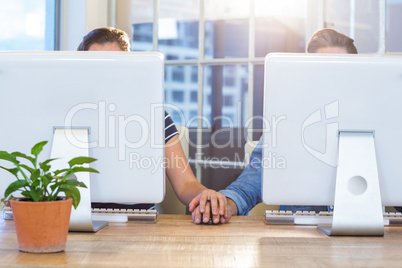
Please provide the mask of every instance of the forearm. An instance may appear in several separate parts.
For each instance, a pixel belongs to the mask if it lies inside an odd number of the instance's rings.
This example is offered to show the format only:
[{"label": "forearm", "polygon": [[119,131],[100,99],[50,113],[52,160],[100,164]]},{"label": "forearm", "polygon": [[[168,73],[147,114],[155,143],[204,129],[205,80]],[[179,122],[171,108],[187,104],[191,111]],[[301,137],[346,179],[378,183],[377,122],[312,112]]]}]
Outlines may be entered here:
[{"label": "forearm", "polygon": [[166,168],[166,173],[178,198],[184,205],[188,206],[192,199],[202,192],[206,188],[198,182],[194,175],[182,149],[180,142],[176,134],[165,146]]},{"label": "forearm", "polygon": [[194,178],[194,180],[187,181],[186,183],[183,183],[181,189],[179,189],[175,190],[176,194],[178,198],[184,205],[189,206],[189,203],[198,195],[203,191],[207,189],[206,187],[201,184]]},{"label": "forearm", "polygon": [[[240,215],[247,215],[250,210],[256,205],[261,202],[261,178],[262,170],[261,166],[262,154],[262,150],[258,145],[252,153],[249,164],[239,177],[231,184],[225,189],[220,191],[220,192],[235,203],[237,207],[237,213]],[[260,140],[259,146],[262,141]]]},{"label": "forearm", "polygon": [[238,209],[236,204],[232,199],[228,198],[226,198],[227,200],[227,208],[231,214],[231,215],[235,216],[233,215],[238,215]]}]

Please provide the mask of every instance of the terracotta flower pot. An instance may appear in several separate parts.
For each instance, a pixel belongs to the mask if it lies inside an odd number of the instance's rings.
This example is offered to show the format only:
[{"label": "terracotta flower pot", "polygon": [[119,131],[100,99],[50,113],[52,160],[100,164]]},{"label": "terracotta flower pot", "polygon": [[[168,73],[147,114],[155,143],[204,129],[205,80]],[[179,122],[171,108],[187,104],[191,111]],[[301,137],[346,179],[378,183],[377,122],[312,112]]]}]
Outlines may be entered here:
[{"label": "terracotta flower pot", "polygon": [[72,198],[68,197],[61,200],[46,202],[42,202],[22,201],[22,198],[14,198],[9,201],[13,212],[13,216],[20,250],[25,252],[40,253],[44,253],[59,252],[64,250],[66,244],[70,218],[72,203]]}]

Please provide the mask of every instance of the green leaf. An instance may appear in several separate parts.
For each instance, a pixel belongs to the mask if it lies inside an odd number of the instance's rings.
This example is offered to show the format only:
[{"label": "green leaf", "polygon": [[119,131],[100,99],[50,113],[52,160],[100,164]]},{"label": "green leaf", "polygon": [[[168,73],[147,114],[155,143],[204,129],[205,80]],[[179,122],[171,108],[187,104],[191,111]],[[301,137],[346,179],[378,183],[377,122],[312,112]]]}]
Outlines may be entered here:
[{"label": "green leaf", "polygon": [[40,185],[40,181],[39,180],[35,180],[35,181],[31,183],[31,187],[39,187]]},{"label": "green leaf", "polygon": [[54,183],[56,184],[52,184],[50,187],[51,191],[53,192],[56,188],[60,187],[61,184],[59,183]]},{"label": "green leaf", "polygon": [[50,175],[51,174],[47,174],[43,176],[40,176],[40,178],[42,182],[44,187],[45,187],[51,182],[52,178]]},{"label": "green leaf", "polygon": [[35,161],[36,160],[32,157],[28,156],[27,155],[20,152],[14,152],[10,154],[14,155],[15,157],[19,157],[29,160],[33,165]]},{"label": "green leaf", "polygon": [[7,197],[12,193],[24,187],[29,186],[29,183],[25,180],[17,180],[15,181],[9,185],[5,191],[4,196]]},{"label": "green leaf", "polygon": [[31,192],[29,191],[22,191],[21,194],[26,198],[33,201],[33,198],[31,196]]},{"label": "green leaf", "polygon": [[7,206],[11,205],[9,204],[9,200],[15,196],[11,195],[7,198],[7,197],[2,198],[0,201],[2,203],[6,205]]},{"label": "green leaf", "polygon": [[43,175],[50,181],[48,182],[51,182],[57,178],[58,177],[54,177],[49,173],[47,173]]},{"label": "green leaf", "polygon": [[60,174],[61,173],[68,171],[70,169],[61,169],[63,170],[58,170],[54,171],[54,175],[56,175],[56,176]]},{"label": "green leaf", "polygon": [[96,169],[88,167],[83,167],[79,166],[77,167],[73,167],[72,169],[73,173],[72,174],[79,172],[87,172],[98,173],[100,172],[96,170]]},{"label": "green leaf", "polygon": [[47,143],[47,141],[43,141],[41,142],[40,142],[34,145],[32,149],[31,150],[31,154],[33,154],[36,158],[39,154],[43,149],[44,145],[48,144]]},{"label": "green leaf", "polygon": [[87,187],[84,182],[78,182],[77,188],[78,187],[87,188]]},{"label": "green leaf", "polygon": [[74,186],[77,186],[79,182],[75,179],[68,179],[64,181],[61,183],[63,184]]},{"label": "green leaf", "polygon": [[87,188],[87,187],[84,183],[79,181],[75,179],[69,179],[65,181],[62,183],[66,183],[65,184],[74,186],[78,187]]},{"label": "green leaf", "polygon": [[30,194],[32,199],[33,199],[34,202],[38,202],[41,201],[42,190],[39,188],[31,188]]},{"label": "green leaf", "polygon": [[82,157],[77,157],[70,160],[68,163],[70,166],[71,167],[72,167],[76,165],[83,165],[81,164],[91,163],[97,160],[97,159],[90,157],[84,157],[80,156]]},{"label": "green leaf", "polygon": [[46,164],[47,164],[55,160],[60,159],[58,158],[51,158],[53,159],[49,159],[41,163]]},{"label": "green leaf", "polygon": [[40,184],[40,180],[38,180],[38,179],[40,175],[40,171],[41,170],[38,169],[34,170],[30,177],[30,181],[32,186],[34,187],[38,187]]},{"label": "green leaf", "polygon": [[35,169],[23,164],[20,164],[19,166],[27,170],[32,174],[37,170]]},{"label": "green leaf", "polygon": [[64,192],[66,196],[74,198],[73,199],[73,205],[75,209],[77,208],[80,202],[80,192],[78,188],[74,186],[68,185],[64,185],[60,187],[60,190]]},{"label": "green leaf", "polygon": [[16,159],[15,155],[9,153],[5,151],[0,151],[0,159],[1,159],[11,162],[15,164],[17,164],[20,162]]},{"label": "green leaf", "polygon": [[50,162],[55,160],[58,158],[53,158],[55,159],[49,159],[41,163],[39,163],[40,168],[45,172],[49,171],[51,167],[51,165],[49,165]]},{"label": "green leaf", "polygon": [[19,170],[18,168],[9,169],[2,166],[0,166],[0,168],[1,168],[11,173],[18,178],[18,174]]},{"label": "green leaf", "polygon": [[68,179],[69,178],[74,174],[78,172],[85,172],[100,173],[97,170],[92,168],[79,166],[77,166],[70,168],[64,175],[64,177]]}]

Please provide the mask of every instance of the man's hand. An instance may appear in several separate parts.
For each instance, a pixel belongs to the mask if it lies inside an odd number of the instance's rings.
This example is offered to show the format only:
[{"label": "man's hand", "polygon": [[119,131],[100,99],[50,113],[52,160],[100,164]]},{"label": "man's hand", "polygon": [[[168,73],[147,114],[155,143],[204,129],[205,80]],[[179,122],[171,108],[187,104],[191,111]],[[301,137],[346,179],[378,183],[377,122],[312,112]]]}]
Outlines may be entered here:
[{"label": "man's hand", "polygon": [[211,218],[214,224],[222,223],[226,223],[230,220],[232,213],[228,210],[228,206],[227,198],[221,194],[213,190],[208,189],[203,191],[190,202],[189,207],[189,211],[192,212],[192,218],[194,223],[199,224],[202,222],[207,224]]}]

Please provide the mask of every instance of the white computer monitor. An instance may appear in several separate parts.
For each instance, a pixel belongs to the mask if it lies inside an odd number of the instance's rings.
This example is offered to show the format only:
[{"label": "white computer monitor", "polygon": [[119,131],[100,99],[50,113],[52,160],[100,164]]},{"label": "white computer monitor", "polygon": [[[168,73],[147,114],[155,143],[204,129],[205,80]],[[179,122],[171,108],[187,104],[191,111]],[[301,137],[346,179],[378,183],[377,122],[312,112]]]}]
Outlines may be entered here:
[{"label": "white computer monitor", "polygon": [[[53,128],[63,126],[78,128],[83,127],[89,129],[89,155],[99,160],[89,165],[98,170],[101,174],[90,174],[90,190],[92,202],[137,203],[160,203],[164,197],[164,170],[163,166],[164,150],[164,68],[163,55],[159,53],[127,52],[4,52],[0,54],[0,150],[30,152],[30,148],[39,141],[48,140],[49,144],[44,147],[43,157],[49,157],[53,139]],[[12,176],[3,171],[0,175],[0,198],[4,195],[5,188],[12,180]]]},{"label": "white computer monitor", "polygon": [[[266,119],[263,137],[263,175],[262,188],[263,202],[267,204],[284,205],[335,205],[334,213],[343,206],[349,206],[354,209],[379,198],[379,202],[385,206],[402,206],[402,196],[400,192],[402,188],[402,124],[400,118],[402,114],[402,60],[402,56],[366,55],[278,54],[268,54],[265,60],[264,119]],[[375,176],[378,171],[380,197],[370,191],[376,192],[376,182],[372,183],[370,177]],[[337,176],[343,176],[344,184],[336,184]],[[362,136],[350,141],[348,136],[356,134]],[[341,197],[336,202],[335,193],[336,186]],[[354,170],[354,166],[359,166],[360,170]],[[355,145],[363,147],[356,150]]]}]

